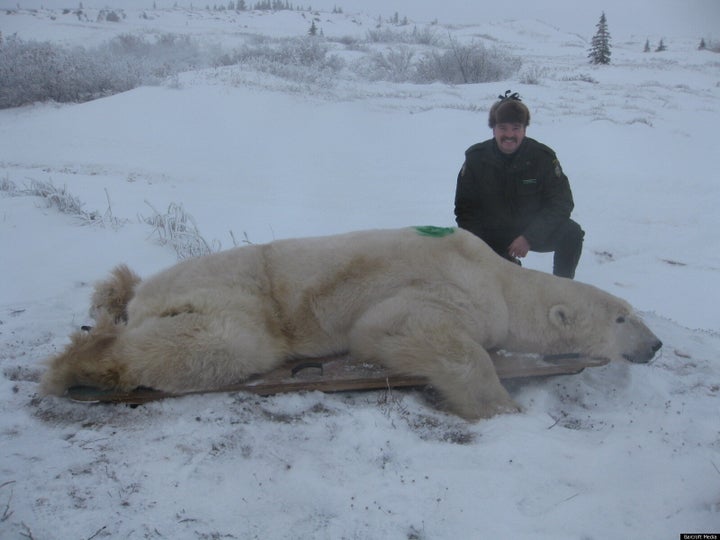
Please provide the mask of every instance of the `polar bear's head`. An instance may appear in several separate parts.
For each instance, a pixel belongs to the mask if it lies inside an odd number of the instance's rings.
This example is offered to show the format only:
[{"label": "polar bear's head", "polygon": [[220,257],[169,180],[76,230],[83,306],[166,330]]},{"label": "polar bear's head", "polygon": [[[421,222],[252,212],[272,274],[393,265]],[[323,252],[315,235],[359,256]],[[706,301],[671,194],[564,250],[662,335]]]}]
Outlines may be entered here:
[{"label": "polar bear's head", "polygon": [[575,347],[576,351],[593,356],[598,356],[612,359],[623,359],[636,363],[648,363],[663,344],[642,321],[627,302],[593,287],[576,283],[576,294],[572,294],[569,300],[554,304],[549,309],[548,315],[551,325],[556,331],[561,342]]}]

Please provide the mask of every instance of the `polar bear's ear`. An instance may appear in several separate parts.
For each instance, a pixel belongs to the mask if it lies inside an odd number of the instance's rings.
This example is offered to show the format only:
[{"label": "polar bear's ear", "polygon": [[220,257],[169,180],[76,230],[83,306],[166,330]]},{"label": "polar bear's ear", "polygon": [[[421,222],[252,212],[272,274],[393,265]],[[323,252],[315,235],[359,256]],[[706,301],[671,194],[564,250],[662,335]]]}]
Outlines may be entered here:
[{"label": "polar bear's ear", "polygon": [[549,313],[549,317],[552,324],[561,329],[564,329],[572,325],[572,310],[566,305],[559,304],[551,307]]}]

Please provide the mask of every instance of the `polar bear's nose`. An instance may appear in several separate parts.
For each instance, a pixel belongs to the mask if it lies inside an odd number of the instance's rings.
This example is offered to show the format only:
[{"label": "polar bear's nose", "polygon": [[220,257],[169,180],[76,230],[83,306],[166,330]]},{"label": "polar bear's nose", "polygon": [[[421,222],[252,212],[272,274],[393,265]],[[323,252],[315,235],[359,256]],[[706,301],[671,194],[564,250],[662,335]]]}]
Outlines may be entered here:
[{"label": "polar bear's nose", "polygon": [[658,350],[662,347],[662,342],[656,338],[649,343],[645,344],[632,353],[622,355],[627,360],[633,363],[646,363],[650,362]]},{"label": "polar bear's nose", "polygon": [[650,350],[643,354],[639,355],[640,357],[630,361],[641,363],[645,363],[650,361],[654,356],[657,351],[662,347],[662,343],[659,339],[655,339],[650,345]]}]

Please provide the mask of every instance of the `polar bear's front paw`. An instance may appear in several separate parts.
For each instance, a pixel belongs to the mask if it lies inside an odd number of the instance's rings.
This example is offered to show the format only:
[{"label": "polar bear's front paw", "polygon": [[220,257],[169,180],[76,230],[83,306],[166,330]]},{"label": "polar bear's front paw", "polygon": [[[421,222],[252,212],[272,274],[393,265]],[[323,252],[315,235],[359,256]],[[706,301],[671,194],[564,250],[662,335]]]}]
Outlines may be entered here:
[{"label": "polar bear's front paw", "polygon": [[504,395],[496,396],[492,397],[479,395],[476,399],[466,401],[458,400],[456,395],[453,399],[448,400],[448,408],[454,413],[470,421],[476,421],[489,418],[501,414],[514,414],[522,411],[521,407],[514,402],[507,393],[503,390]]}]

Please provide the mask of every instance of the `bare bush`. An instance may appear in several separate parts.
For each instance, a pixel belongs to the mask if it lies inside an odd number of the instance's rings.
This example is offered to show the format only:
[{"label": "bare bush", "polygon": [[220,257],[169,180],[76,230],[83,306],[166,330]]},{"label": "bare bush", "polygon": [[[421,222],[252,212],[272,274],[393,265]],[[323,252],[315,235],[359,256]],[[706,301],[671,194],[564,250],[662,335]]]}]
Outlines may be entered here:
[{"label": "bare bush", "polygon": [[346,35],[347,36],[334,37],[336,38],[329,37],[326,39],[330,42],[338,43],[345,46],[349,50],[360,50],[364,47],[364,43],[358,37]]},{"label": "bare bush", "polygon": [[532,65],[527,68],[521,73],[519,78],[519,82],[523,84],[534,85],[540,84],[542,79],[546,76],[547,70],[543,67],[536,65]]},{"label": "bare bush", "polygon": [[209,242],[203,238],[192,216],[185,211],[181,204],[171,203],[164,214],[159,213],[151,204],[146,202],[153,211],[153,215],[147,218],[141,217],[143,222],[153,227],[153,233],[157,234],[161,245],[171,245],[174,249],[179,260],[196,257],[220,251],[220,246],[218,241]]},{"label": "bare bush", "polygon": [[[449,47],[430,50],[402,44],[389,47],[383,52],[376,52],[359,60],[353,65],[353,69],[361,76],[373,80],[385,80],[395,82],[414,82],[420,84],[439,82],[451,84],[466,84],[497,81],[506,79],[518,71],[522,65],[520,59],[494,48],[489,49],[480,43],[461,45],[451,39]],[[424,51],[418,60],[414,60],[418,50]]]},{"label": "bare bush", "polygon": [[424,27],[419,30],[415,27],[412,33],[413,43],[420,45],[433,46],[438,46],[442,45],[442,40],[438,36],[435,31],[428,27]]},{"label": "bare bush", "polygon": [[129,90],[143,84],[153,84],[166,77],[187,70],[211,65],[217,60],[203,51],[189,37],[172,34],[163,34],[153,41],[144,38],[127,34],[118,36],[105,45],[92,49],[81,47],[69,48],[47,42],[25,41],[13,36],[0,42],[0,109],[41,101],[52,100],[58,102],[81,102]]},{"label": "bare bush", "polygon": [[[178,73],[213,66],[240,64],[247,69],[271,74],[291,82],[326,87],[333,86],[346,63],[341,57],[330,53],[331,44],[323,38],[315,36],[275,39],[265,36],[250,36],[244,46],[233,52],[224,54],[218,49],[202,49],[187,35],[163,34],[150,38],[133,34],[123,34],[100,46],[90,49],[79,47],[70,48],[46,42],[24,41],[16,37],[0,41],[0,109],[40,101],[81,102],[129,90],[144,84],[157,84],[167,80],[171,86],[180,87]],[[399,82],[463,84],[503,80],[520,69],[520,59],[494,49],[487,49],[481,44],[458,45],[451,37],[442,44],[434,30],[427,27],[410,31],[384,27],[367,33],[371,43],[393,43],[386,51],[367,53],[352,67],[362,78]],[[361,48],[360,42],[352,42],[352,47]]]},{"label": "bare bush", "polygon": [[275,41],[259,40],[254,44],[246,45],[237,51],[232,58],[232,63],[238,63],[254,69],[296,82],[311,83],[331,84],[332,78],[344,67],[344,62],[338,55],[328,55],[329,47],[322,39],[312,36],[299,37]]},{"label": "bare bush", "polygon": [[70,194],[66,186],[58,187],[50,181],[31,180],[28,186],[20,188],[7,177],[0,182],[0,190],[11,196],[27,196],[40,197],[48,208],[53,208],[59,212],[77,218],[83,225],[91,225],[110,226],[116,228],[124,224],[125,220],[114,218],[108,192],[106,191],[108,206],[103,215],[98,211],[85,211],[84,205],[77,196]]},{"label": "bare bush", "polygon": [[[144,223],[153,227],[152,233],[158,236],[161,245],[169,245],[173,247],[179,260],[200,256],[221,250],[220,242],[216,240],[209,242],[202,236],[193,217],[179,204],[171,203],[163,215],[146,202],[153,212],[151,217],[138,217]],[[98,211],[86,211],[80,199],[69,192],[66,186],[58,187],[50,181],[31,180],[29,185],[21,188],[7,177],[0,179],[0,190],[9,196],[28,196],[39,197],[48,208],[53,208],[59,212],[76,218],[84,225],[110,226],[116,229],[129,221],[114,217],[109,195],[106,190],[108,205],[106,211],[102,214]],[[243,243],[251,244],[245,233]],[[237,241],[231,233],[235,246]]]},{"label": "bare bush", "polygon": [[356,67],[356,71],[362,74],[370,80],[383,80],[395,82],[405,82],[413,78],[414,66],[412,60],[414,56],[414,51],[408,47],[404,46],[394,48],[389,48],[384,52],[377,52],[372,54],[360,62]]},{"label": "bare bush", "polygon": [[42,43],[31,41],[25,42],[13,36],[5,41],[0,47],[0,109],[37,101],[53,100],[62,102],[89,99],[104,92],[108,86],[115,84],[106,78],[100,83],[91,83],[88,74],[97,67],[85,54],[84,50],[79,48],[71,50],[55,46],[49,43]]},{"label": "bare bush", "polygon": [[564,81],[571,82],[575,81],[588,83],[591,84],[598,84],[598,81],[590,75],[583,73],[577,73],[579,74],[574,74],[562,77],[561,80]]},{"label": "bare bush", "polygon": [[375,43],[402,43],[407,42],[407,37],[408,33],[404,30],[400,31],[387,27],[381,27],[372,30],[368,30],[366,34],[368,42]]},{"label": "bare bush", "polygon": [[204,51],[187,35],[166,33],[160,35],[153,41],[131,34],[123,34],[113,39],[100,49],[101,56],[126,60],[131,60],[141,67],[142,71],[147,79],[162,78],[184,71],[209,66],[216,62],[215,56]]},{"label": "bare bush", "polygon": [[398,43],[437,46],[441,45],[441,40],[431,28],[425,27],[421,29],[414,27],[412,32],[405,30],[399,30],[389,27],[381,27],[367,32],[367,41],[371,43]]},{"label": "bare bush", "polygon": [[84,220],[89,221],[93,221],[98,217],[97,212],[88,212],[83,209],[84,204],[75,196],[69,193],[66,186],[60,188],[55,186],[52,182],[45,182],[32,180],[28,189],[23,190],[23,194],[35,196],[42,198],[48,207],[54,208],[60,212],[80,217]]},{"label": "bare bush", "polygon": [[367,41],[370,43],[404,43],[410,45],[417,45],[440,46],[442,40],[438,37],[436,32],[426,26],[420,29],[416,25],[411,32],[404,30],[398,30],[385,26],[367,31]]},{"label": "bare bush", "polygon": [[720,41],[711,41],[707,43],[705,49],[711,51],[711,52],[720,53]]},{"label": "bare bush", "polygon": [[514,57],[495,48],[488,49],[480,43],[474,43],[463,46],[451,40],[451,47],[443,52],[433,51],[424,55],[418,63],[416,69],[416,82],[425,83],[438,81],[453,84],[465,84],[498,81],[506,79],[520,69],[521,61],[518,57]]},{"label": "bare bush", "polygon": [[17,191],[17,185],[11,180],[7,174],[4,178],[0,179],[0,191],[5,192],[10,195],[15,195]]}]

